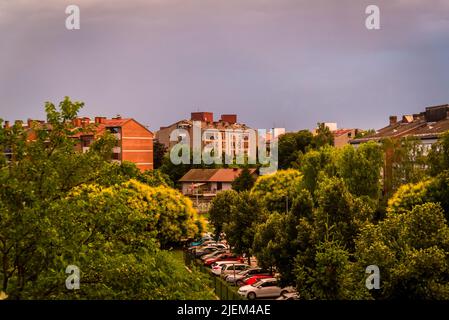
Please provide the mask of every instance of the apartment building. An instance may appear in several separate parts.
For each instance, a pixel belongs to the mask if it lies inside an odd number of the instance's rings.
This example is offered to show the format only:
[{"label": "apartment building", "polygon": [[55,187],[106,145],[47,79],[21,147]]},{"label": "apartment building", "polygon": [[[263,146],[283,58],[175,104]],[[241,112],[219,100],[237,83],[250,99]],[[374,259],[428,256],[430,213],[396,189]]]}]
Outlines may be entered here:
[{"label": "apartment building", "polygon": [[118,116],[111,119],[104,117],[95,117],[94,121],[92,124],[90,118],[78,118],[74,120],[74,126],[79,127],[95,124],[94,131],[82,133],[75,137],[80,140],[76,147],[83,152],[87,151],[95,138],[106,132],[112,133],[117,139],[117,144],[113,150],[113,161],[119,162],[126,161],[133,162],[142,171],[149,170],[153,170],[153,140],[154,136],[152,132],[134,119],[130,118],[124,118]]},{"label": "apartment building", "polygon": [[[202,135],[207,130],[218,130],[221,135],[224,150],[227,143],[227,137],[229,137],[225,134],[225,130],[230,130],[243,131],[251,128],[246,125],[237,122],[237,115],[233,114],[222,115],[218,121],[214,121],[214,116],[212,112],[192,112],[190,119],[186,119],[178,121],[168,126],[159,128],[161,129],[156,132],[156,138],[160,143],[164,144],[168,151],[179,141],[170,141],[170,136],[173,131],[179,129],[185,130],[188,134],[190,138],[190,143],[193,147],[193,122],[197,121],[200,125]],[[214,140],[212,139],[202,139],[202,146]],[[246,151],[248,147],[248,143],[246,140],[242,148]],[[233,148],[238,147],[231,143]]]},{"label": "apartment building", "polygon": [[[113,161],[119,162],[126,161],[134,163],[142,171],[153,169],[153,133],[144,126],[132,118],[124,118],[118,116],[111,119],[104,117],[96,117],[92,120],[87,117],[73,119],[73,124],[75,128],[86,128],[82,132],[72,136],[77,142],[75,146],[76,150],[82,152],[86,152],[90,147],[94,140],[106,132],[112,133],[117,139],[117,143],[113,150]],[[35,120],[28,119],[26,124],[22,123],[24,128],[28,130],[28,141],[35,139],[35,134],[31,128],[33,123],[37,122],[42,125],[46,125],[45,121]],[[9,122],[5,120],[5,126],[9,126]],[[8,149],[6,153],[8,158]]]},{"label": "apartment building", "polygon": [[396,139],[411,137],[418,138],[423,146],[424,150],[428,150],[432,144],[436,142],[441,134],[449,130],[449,104],[441,105],[428,107],[422,112],[415,114],[403,115],[399,121],[397,116],[393,115],[389,117],[389,124],[385,127],[378,130],[374,134],[358,139],[351,140],[350,143],[355,146],[368,141],[374,141],[378,142],[385,138]]}]

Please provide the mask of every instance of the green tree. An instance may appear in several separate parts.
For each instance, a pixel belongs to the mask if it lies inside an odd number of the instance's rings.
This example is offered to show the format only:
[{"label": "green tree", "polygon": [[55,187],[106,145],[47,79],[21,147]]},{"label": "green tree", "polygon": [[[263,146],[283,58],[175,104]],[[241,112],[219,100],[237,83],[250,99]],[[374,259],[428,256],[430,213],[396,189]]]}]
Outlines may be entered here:
[{"label": "green tree", "polygon": [[167,152],[167,148],[164,144],[160,143],[157,139],[155,139],[153,145],[154,169],[157,169],[161,167],[162,166],[164,157]]},{"label": "green tree", "polygon": [[300,172],[293,169],[287,170],[280,170],[273,174],[262,176],[258,178],[251,192],[253,196],[260,199],[262,203],[268,211],[286,212],[291,204],[296,195],[302,188],[301,184],[302,182],[302,176]]},{"label": "green tree", "polygon": [[437,142],[438,143],[433,144],[429,153],[427,157],[428,167],[428,171],[431,176],[435,176],[446,170],[449,170],[449,131],[448,131],[441,135]]},{"label": "green tree", "polygon": [[409,299],[449,299],[448,249],[449,241],[449,229],[440,204],[427,203],[414,206],[412,210],[399,214],[389,214],[386,219],[375,225],[368,224],[363,230],[356,243],[356,256],[359,265],[363,268],[369,265],[376,265],[380,268],[381,276],[381,289],[374,292],[373,296],[379,299],[404,298]]},{"label": "green tree", "polygon": [[233,190],[226,190],[218,193],[211,203],[211,206],[209,210],[209,220],[214,228],[215,235],[217,239],[222,231],[225,224],[230,221],[232,207],[236,205],[238,201],[239,196],[237,192]]},{"label": "green tree", "polygon": [[304,265],[302,256],[298,255],[296,259],[296,278],[298,291],[303,298],[308,299],[336,300],[359,299],[365,299],[369,297],[362,283],[358,283],[354,276],[355,268],[355,264],[350,261],[350,255],[346,249],[337,242],[325,241],[316,245],[315,250],[315,254],[311,265]]},{"label": "green tree", "polygon": [[334,144],[334,138],[332,133],[329,128],[324,124],[326,123],[318,123],[317,126],[316,134],[313,138],[313,143],[314,147],[318,149],[318,148],[323,147],[327,145],[333,146]]},{"label": "green tree", "polygon": [[312,215],[313,205],[312,197],[308,191],[304,189],[295,197],[291,210],[287,214],[283,213],[274,212],[269,215],[267,220],[257,225],[255,235],[253,252],[254,251],[260,265],[266,268],[273,267],[280,273],[282,283],[286,285],[295,283],[293,268],[294,266],[294,259],[298,252],[306,250],[309,243],[301,239],[305,234],[299,235],[299,230],[298,225],[302,225],[305,221],[302,220],[310,219]]},{"label": "green tree", "polygon": [[235,206],[231,206],[231,215],[229,220],[224,226],[224,230],[227,236],[227,240],[235,252],[239,254],[244,254],[247,256],[249,264],[252,252],[254,237],[254,227],[266,218],[267,214],[264,209],[259,200],[248,192],[245,191],[240,193]]},{"label": "green tree", "polygon": [[[176,241],[200,231],[190,204],[180,193],[158,182],[153,187],[137,181],[124,182],[126,174],[133,175],[134,168],[127,165],[111,167],[109,161],[112,149],[116,142],[112,136],[106,134],[98,138],[86,153],[76,152],[74,136],[82,130],[91,130],[91,128],[76,129],[72,123],[83,104],[66,98],[57,106],[46,102],[47,124],[34,123],[30,131],[19,124],[7,129],[0,125],[0,149],[13,151],[11,157],[0,156],[0,253],[0,289],[12,299],[68,299],[73,298],[130,299],[211,298],[210,291],[205,290],[203,278],[195,272],[188,273],[181,262],[173,259],[172,254],[160,249],[160,244]],[[66,277],[65,268],[69,265],[77,265],[82,270],[81,290],[68,291],[64,287]],[[104,180],[104,172],[109,172],[110,180]],[[147,177],[146,183],[154,177]]]},{"label": "green tree", "polygon": [[240,174],[232,183],[232,187],[236,192],[249,191],[253,187],[256,179],[255,178],[247,166],[243,168]]},{"label": "green tree", "polygon": [[356,150],[353,146],[345,146],[341,151],[337,161],[337,170],[339,175],[345,182],[350,192],[357,196],[368,196],[374,199],[379,199],[381,185],[380,178],[380,174],[383,163],[383,155],[381,147],[374,142],[369,142],[360,145]]},{"label": "green tree", "polygon": [[292,163],[297,159],[299,155],[306,152],[311,145],[313,140],[313,136],[311,132],[307,130],[300,130],[302,131],[285,133],[279,137],[278,145],[278,149],[279,169],[286,169],[291,168]]},{"label": "green tree", "polygon": [[337,168],[336,165],[336,161],[338,154],[335,148],[328,146],[327,147],[323,147],[317,150],[311,150],[306,153],[298,158],[295,167],[299,169],[303,174],[303,183],[306,188],[313,194],[314,193],[321,175],[324,174],[327,176],[331,177],[336,175]]}]

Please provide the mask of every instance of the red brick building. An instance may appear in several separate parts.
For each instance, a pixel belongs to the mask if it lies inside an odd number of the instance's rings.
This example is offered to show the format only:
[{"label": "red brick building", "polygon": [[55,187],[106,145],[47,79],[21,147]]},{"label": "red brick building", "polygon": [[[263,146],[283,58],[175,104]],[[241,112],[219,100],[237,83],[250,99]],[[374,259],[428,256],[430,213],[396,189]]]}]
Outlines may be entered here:
[{"label": "red brick building", "polygon": [[[117,139],[117,143],[113,150],[113,160],[118,162],[127,161],[135,163],[138,168],[142,171],[149,170],[153,170],[153,133],[144,126],[132,118],[122,118],[119,116],[111,119],[103,117],[96,117],[93,121],[87,117],[73,119],[73,125],[78,128],[87,127],[84,132],[77,134],[71,137],[79,140],[75,148],[81,152],[86,152],[94,140],[106,132],[114,134]],[[31,141],[35,139],[35,132],[31,130],[33,121],[42,125],[46,125],[45,121],[31,120],[30,118],[23,127],[28,130],[28,140]],[[9,126],[9,122],[5,120],[5,127]],[[12,154],[5,153],[7,156]],[[88,126],[93,129],[87,129]],[[23,123],[22,121],[17,121]]]},{"label": "red brick building", "polygon": [[[113,150],[113,160],[118,162],[127,161],[135,163],[138,168],[142,171],[149,170],[153,170],[153,133],[144,126],[132,118],[122,118],[120,116],[110,119],[103,117],[95,117],[94,123],[95,125],[95,131],[90,133],[84,133],[76,137],[80,140],[78,147],[81,151],[86,151],[95,138],[107,131],[115,135],[118,141]],[[78,118],[74,120],[76,127],[86,126],[92,124],[90,118]]]}]

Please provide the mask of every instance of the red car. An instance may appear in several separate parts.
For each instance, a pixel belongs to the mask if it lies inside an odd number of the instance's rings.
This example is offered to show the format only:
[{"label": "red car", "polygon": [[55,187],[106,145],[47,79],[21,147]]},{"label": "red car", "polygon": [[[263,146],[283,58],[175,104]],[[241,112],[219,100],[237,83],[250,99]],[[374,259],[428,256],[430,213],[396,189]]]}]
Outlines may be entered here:
[{"label": "red car", "polygon": [[243,280],[244,284],[247,285],[251,285],[261,280],[261,279],[272,278],[273,278],[273,275],[263,274],[258,274],[260,275],[255,275],[248,277],[244,279]]},{"label": "red car", "polygon": [[215,257],[208,259],[205,260],[204,263],[207,266],[209,266],[214,263],[220,261],[235,261],[242,262],[244,261],[243,257],[230,253],[223,253]]}]

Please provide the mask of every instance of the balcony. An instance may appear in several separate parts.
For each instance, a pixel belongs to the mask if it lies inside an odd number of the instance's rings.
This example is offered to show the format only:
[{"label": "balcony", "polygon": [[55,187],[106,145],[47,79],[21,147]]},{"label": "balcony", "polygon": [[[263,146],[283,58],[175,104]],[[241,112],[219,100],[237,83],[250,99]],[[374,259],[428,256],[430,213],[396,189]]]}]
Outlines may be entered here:
[{"label": "balcony", "polygon": [[113,148],[113,153],[115,153],[120,154],[121,152],[121,147],[116,146],[114,147]]}]

